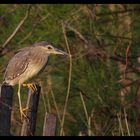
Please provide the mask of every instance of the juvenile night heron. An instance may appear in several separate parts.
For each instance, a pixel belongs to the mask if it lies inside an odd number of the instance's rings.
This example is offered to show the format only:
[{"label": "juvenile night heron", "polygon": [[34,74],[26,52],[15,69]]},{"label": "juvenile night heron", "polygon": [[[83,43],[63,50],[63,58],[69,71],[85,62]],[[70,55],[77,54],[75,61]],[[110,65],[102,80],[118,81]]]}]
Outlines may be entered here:
[{"label": "juvenile night heron", "polygon": [[[22,116],[26,117],[26,116],[23,111],[21,103],[20,92],[21,85],[23,85],[25,86],[24,82],[25,82],[30,79],[31,79],[39,73],[44,69],[48,61],[48,56],[49,58],[50,54],[55,54],[66,55],[68,54],[54,47],[50,44],[48,42],[42,41],[44,42],[36,43],[30,47],[24,48],[22,49],[16,54],[12,58],[9,62],[6,69],[4,76],[4,82],[2,83],[13,86],[17,84],[18,84],[18,93],[17,91],[18,96],[20,111],[21,117],[22,119]],[[33,85],[34,84],[28,84],[26,85],[30,88],[35,89]]]}]

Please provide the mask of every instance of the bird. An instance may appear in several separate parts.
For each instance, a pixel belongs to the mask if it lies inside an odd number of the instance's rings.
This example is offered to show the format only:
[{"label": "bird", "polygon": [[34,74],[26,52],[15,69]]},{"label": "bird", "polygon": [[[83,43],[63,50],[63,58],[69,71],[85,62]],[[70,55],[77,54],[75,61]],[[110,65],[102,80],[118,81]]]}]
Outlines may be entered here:
[{"label": "bird", "polygon": [[59,49],[54,47],[51,43],[49,43],[46,41],[40,41],[42,42],[35,43],[29,47],[26,47],[19,50],[9,61],[4,74],[3,79],[3,84],[9,85],[12,86],[18,85],[18,89],[17,93],[18,97],[20,114],[21,115],[21,119],[26,116],[22,107],[21,103],[21,99],[20,95],[21,85],[26,86],[31,89],[36,90],[35,84],[31,83],[26,84],[24,83],[33,78],[40,73],[41,73],[46,66],[50,55],[53,54],[63,55],[67,56],[69,54]]}]

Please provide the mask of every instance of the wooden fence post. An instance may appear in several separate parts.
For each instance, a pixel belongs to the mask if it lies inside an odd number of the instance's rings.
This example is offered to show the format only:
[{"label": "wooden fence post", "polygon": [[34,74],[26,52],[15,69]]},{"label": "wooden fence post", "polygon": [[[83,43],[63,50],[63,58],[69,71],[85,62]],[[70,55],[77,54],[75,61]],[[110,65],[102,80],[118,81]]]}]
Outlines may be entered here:
[{"label": "wooden fence post", "polygon": [[56,116],[54,114],[50,113],[47,113],[46,111],[44,122],[43,135],[44,136],[55,136],[56,126]]},{"label": "wooden fence post", "polygon": [[41,87],[38,85],[36,85],[37,91],[33,91],[32,89],[29,90],[27,102],[26,107],[28,108],[27,113],[27,115],[28,119],[24,119],[21,131],[21,136],[33,136],[35,132],[36,123],[37,115],[38,104],[39,100],[40,92]]},{"label": "wooden fence post", "polygon": [[0,85],[1,90],[0,91],[0,136],[10,136],[11,119],[11,114],[12,102],[14,90],[13,89],[11,86],[2,85],[1,87]]}]

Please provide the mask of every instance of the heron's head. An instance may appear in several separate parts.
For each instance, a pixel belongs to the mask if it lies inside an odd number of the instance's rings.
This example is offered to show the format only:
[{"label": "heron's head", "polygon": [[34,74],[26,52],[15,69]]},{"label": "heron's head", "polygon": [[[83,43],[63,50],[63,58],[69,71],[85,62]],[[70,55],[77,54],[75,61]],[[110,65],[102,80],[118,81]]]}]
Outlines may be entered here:
[{"label": "heron's head", "polygon": [[43,50],[48,54],[56,54],[65,55],[69,55],[65,52],[61,51],[61,50],[54,47],[52,47],[54,46],[49,43],[44,41],[39,43],[34,44],[34,46],[39,47],[41,47],[39,48]]}]

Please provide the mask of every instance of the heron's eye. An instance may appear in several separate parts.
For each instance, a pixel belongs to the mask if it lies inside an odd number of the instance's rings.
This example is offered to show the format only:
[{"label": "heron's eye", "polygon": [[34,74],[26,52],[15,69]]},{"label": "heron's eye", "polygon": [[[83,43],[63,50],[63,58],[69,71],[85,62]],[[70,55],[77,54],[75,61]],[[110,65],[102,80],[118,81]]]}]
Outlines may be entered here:
[{"label": "heron's eye", "polygon": [[51,49],[53,48],[50,46],[48,46],[49,51]]}]

